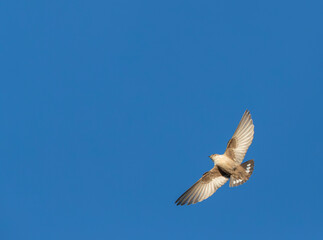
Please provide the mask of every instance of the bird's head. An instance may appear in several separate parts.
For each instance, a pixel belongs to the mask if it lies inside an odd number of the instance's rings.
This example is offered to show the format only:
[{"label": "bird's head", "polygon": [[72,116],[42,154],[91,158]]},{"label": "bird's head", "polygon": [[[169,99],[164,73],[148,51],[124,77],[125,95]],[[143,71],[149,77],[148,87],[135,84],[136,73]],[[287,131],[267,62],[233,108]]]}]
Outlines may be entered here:
[{"label": "bird's head", "polygon": [[213,161],[216,157],[217,155],[218,157],[218,154],[213,154],[208,157],[211,158]]}]

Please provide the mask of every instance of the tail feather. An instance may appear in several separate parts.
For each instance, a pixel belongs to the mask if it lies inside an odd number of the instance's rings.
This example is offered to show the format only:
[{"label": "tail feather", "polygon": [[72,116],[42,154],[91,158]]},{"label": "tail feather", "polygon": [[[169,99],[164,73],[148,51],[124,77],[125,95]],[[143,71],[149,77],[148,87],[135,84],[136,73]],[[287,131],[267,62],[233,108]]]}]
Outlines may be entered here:
[{"label": "tail feather", "polygon": [[253,159],[243,163],[240,165],[242,168],[239,167],[236,171],[236,173],[232,174],[230,178],[230,185],[228,186],[233,187],[238,186],[248,181],[253,172],[254,168],[254,161]]},{"label": "tail feather", "polygon": [[248,173],[250,178],[251,174],[252,175],[254,168],[254,160],[252,159],[248,161],[241,164],[241,165],[245,170],[246,168],[246,173]]}]

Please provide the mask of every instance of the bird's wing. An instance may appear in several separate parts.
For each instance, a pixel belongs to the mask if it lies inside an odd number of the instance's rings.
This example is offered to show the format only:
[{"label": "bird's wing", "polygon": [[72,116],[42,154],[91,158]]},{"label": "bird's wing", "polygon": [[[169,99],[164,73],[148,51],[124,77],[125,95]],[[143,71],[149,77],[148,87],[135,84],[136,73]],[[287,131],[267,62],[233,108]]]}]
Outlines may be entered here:
[{"label": "bird's wing", "polygon": [[198,202],[200,202],[206,199],[216,192],[216,190],[226,183],[228,181],[229,177],[229,176],[222,171],[215,165],[211,170],[203,174],[202,178],[201,178],[191,187],[183,194],[177,199],[175,203],[178,205],[183,205],[188,204],[186,205],[194,204]]},{"label": "bird's wing", "polygon": [[242,162],[247,151],[252,142],[254,134],[254,127],[250,112],[246,110],[233,136],[229,141],[227,145],[227,148],[225,152],[225,155],[229,157],[238,163]]}]

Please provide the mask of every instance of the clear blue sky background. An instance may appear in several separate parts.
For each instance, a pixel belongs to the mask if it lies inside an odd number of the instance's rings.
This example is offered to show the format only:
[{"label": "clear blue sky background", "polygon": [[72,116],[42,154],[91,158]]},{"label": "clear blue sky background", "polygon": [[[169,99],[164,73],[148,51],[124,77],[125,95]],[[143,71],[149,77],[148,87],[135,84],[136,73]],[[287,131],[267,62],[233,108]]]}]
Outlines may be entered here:
[{"label": "clear blue sky background", "polygon": [[[234,239],[323,239],[322,149],[323,29],[323,1],[186,1],[134,1],[130,0],[100,1],[0,1],[0,64],[1,68],[0,105],[0,214],[0,239],[42,240],[47,239]],[[251,111],[255,125],[255,137],[246,157],[255,159],[255,171],[250,181],[240,187],[231,189],[226,185],[204,202],[192,206],[178,207],[173,202],[206,171],[213,167],[208,155],[223,152],[243,113],[247,108]]]}]

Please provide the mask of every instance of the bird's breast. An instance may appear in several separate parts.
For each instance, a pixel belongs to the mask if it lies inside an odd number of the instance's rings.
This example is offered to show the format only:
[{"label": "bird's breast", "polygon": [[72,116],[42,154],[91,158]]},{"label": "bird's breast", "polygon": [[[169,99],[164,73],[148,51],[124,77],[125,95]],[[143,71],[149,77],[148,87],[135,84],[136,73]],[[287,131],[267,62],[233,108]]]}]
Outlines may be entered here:
[{"label": "bird's breast", "polygon": [[229,158],[225,156],[221,155],[218,155],[214,160],[214,164],[216,165],[226,172],[230,174],[232,173],[237,166],[237,163],[233,161]]}]

